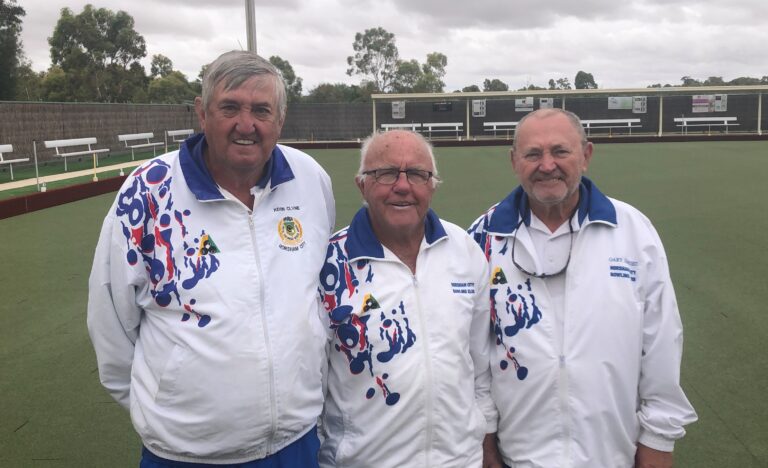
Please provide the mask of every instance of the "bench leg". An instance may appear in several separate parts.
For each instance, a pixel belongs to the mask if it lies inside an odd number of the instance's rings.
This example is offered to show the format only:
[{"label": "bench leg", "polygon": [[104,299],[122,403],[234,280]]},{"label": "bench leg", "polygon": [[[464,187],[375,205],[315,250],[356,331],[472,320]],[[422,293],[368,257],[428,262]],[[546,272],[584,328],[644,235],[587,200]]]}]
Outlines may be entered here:
[{"label": "bench leg", "polygon": [[14,180],[13,169],[13,164],[9,164],[10,176],[12,182]]}]

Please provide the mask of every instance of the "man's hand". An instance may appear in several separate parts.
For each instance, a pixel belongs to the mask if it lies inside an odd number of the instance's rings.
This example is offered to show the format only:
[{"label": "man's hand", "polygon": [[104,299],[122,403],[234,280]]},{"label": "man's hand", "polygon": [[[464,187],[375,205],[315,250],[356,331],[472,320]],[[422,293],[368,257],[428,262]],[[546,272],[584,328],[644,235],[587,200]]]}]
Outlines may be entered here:
[{"label": "man's hand", "polygon": [[483,459],[482,468],[503,468],[503,464],[500,453],[498,450],[496,439],[496,433],[490,433],[485,435],[483,442]]},{"label": "man's hand", "polygon": [[635,459],[635,468],[672,468],[673,464],[673,456],[672,452],[665,452],[653,449],[638,443]]}]

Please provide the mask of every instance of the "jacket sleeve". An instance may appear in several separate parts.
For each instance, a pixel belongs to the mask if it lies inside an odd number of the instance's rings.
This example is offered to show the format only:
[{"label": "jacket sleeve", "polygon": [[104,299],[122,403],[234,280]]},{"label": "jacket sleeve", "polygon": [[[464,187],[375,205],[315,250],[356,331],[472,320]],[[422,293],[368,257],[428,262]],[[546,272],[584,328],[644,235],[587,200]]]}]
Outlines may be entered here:
[{"label": "jacket sleeve", "polygon": [[643,328],[643,349],[639,387],[640,406],[638,412],[641,429],[638,442],[653,449],[670,452],[674,447],[674,441],[681,438],[685,435],[684,425],[697,421],[697,415],[685,395],[680,384],[680,371],[683,342],[682,326],[674,291],[671,281],[665,252],[656,232],[651,228],[655,243],[649,250],[650,256],[647,261],[645,306]]},{"label": "jacket sleeve", "polygon": [[[115,400],[128,410],[130,405],[129,395],[130,391],[131,370],[142,310],[137,306],[135,273],[127,260],[127,241],[122,232],[122,224],[114,217],[114,207],[104,221],[95,254],[89,281],[89,293],[87,309],[87,325],[96,355],[101,382]],[[135,265],[141,268],[141,258]]]},{"label": "jacket sleeve", "polygon": [[485,252],[485,247],[487,239],[487,229],[489,221],[488,213],[482,215],[473,222],[467,230],[467,231],[470,236],[479,247]]},{"label": "jacket sleeve", "polygon": [[486,433],[496,433],[498,423],[498,413],[491,396],[490,388],[491,384],[490,351],[492,335],[490,323],[489,267],[480,250],[468,238],[468,247],[472,260],[478,264],[478,273],[475,285],[474,307],[470,333],[470,352],[473,363],[475,383],[475,399],[486,420]]},{"label": "jacket sleeve", "polygon": [[326,207],[328,226],[328,238],[335,229],[335,220],[336,214],[335,205],[335,201],[333,193],[331,180],[327,173],[323,172],[321,179],[321,184]]}]

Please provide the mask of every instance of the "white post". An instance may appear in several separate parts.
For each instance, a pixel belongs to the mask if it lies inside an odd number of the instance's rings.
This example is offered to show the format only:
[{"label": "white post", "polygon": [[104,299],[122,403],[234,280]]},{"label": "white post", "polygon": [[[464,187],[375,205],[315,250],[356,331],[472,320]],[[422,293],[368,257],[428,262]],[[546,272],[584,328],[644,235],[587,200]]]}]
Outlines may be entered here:
[{"label": "white post", "polygon": [[36,140],[33,140],[33,150],[35,165],[36,181],[36,185],[39,192],[40,190],[39,174],[38,165],[36,147]]},{"label": "white post", "polygon": [[466,140],[470,140],[470,108],[471,102],[469,99],[465,99],[466,113]]},{"label": "white post", "polygon": [[659,94],[659,121],[658,136],[660,137],[662,136],[663,120],[663,95]]},{"label": "white post", "polygon": [[371,99],[372,103],[372,122],[373,124],[372,133],[375,133],[377,128],[376,115],[376,99],[372,97]]},{"label": "white post", "polygon": [[255,0],[245,0],[246,21],[247,37],[247,50],[256,53],[257,51],[256,25],[255,22]]}]

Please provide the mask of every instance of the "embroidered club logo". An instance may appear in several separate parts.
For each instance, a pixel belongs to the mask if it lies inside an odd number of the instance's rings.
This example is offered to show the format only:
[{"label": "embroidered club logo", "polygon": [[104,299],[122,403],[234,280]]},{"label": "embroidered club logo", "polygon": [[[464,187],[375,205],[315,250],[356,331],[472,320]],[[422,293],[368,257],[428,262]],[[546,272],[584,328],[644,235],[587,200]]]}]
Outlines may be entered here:
[{"label": "embroidered club logo", "polygon": [[280,248],[284,250],[297,250],[303,247],[304,243],[303,234],[303,230],[301,224],[297,218],[287,216],[278,221],[278,233],[281,243]]},{"label": "embroidered club logo", "polygon": [[501,267],[496,267],[493,271],[493,273],[491,279],[491,285],[507,284],[507,280],[505,275]]},{"label": "embroidered club logo", "polygon": [[369,293],[364,296],[363,302],[362,311],[361,315],[366,313],[373,309],[377,309],[381,307],[378,302],[371,293]]},{"label": "embroidered club logo", "polygon": [[198,252],[198,257],[206,255],[211,254],[219,253],[220,251],[210,235],[209,234],[205,234],[201,237]]}]

